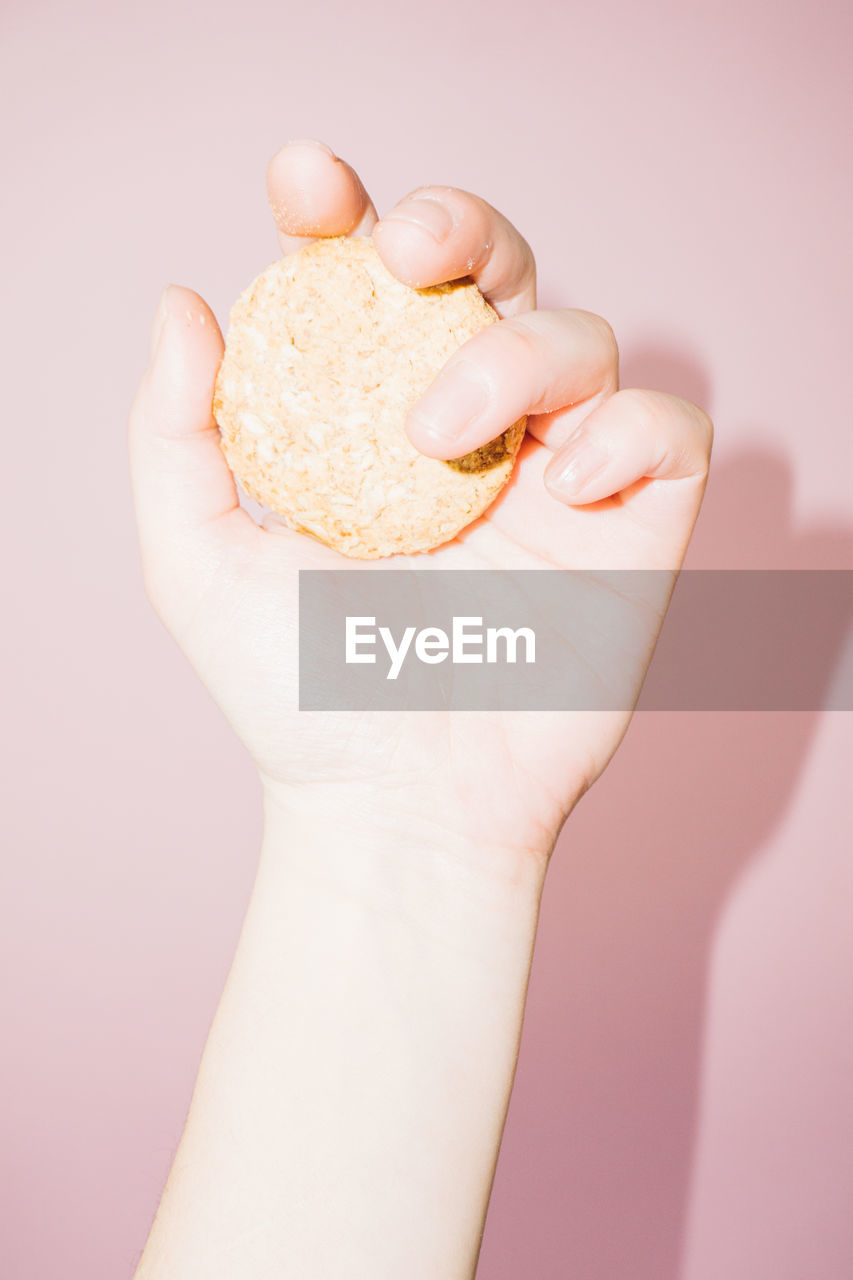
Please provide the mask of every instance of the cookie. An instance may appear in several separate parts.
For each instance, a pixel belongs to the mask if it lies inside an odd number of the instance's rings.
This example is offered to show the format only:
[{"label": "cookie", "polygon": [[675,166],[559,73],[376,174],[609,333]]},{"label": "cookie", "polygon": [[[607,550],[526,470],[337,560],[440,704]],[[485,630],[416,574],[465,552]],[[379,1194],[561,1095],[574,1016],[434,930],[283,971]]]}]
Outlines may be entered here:
[{"label": "cookie", "polygon": [[367,559],[428,550],[448,541],[484,512],[509,479],[527,422],[522,418],[491,443],[450,463],[425,457],[408,440],[404,428],[407,414],[454,351],[473,334],[499,318],[470,280],[416,290],[401,283],[385,268],[370,238],[338,237],[315,242],[264,270],[233,306],[224,354],[215,385],[214,412],[228,464],[248,495],[279,513],[293,527],[354,558]]}]

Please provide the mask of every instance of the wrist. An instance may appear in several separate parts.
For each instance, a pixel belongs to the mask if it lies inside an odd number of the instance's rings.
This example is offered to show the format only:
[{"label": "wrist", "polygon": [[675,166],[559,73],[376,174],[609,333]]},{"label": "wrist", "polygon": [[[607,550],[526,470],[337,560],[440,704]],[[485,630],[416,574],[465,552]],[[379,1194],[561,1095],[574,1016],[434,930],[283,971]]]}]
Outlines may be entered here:
[{"label": "wrist", "polygon": [[442,822],[439,804],[429,814],[406,812],[376,790],[342,782],[327,785],[289,788],[263,783],[264,825],[261,864],[288,878],[311,882],[315,891],[361,903],[365,908],[404,910],[409,918],[426,922],[447,918],[447,914],[484,915],[511,927],[518,920],[526,932],[532,918],[534,929],[548,858],[533,852],[464,837]]}]

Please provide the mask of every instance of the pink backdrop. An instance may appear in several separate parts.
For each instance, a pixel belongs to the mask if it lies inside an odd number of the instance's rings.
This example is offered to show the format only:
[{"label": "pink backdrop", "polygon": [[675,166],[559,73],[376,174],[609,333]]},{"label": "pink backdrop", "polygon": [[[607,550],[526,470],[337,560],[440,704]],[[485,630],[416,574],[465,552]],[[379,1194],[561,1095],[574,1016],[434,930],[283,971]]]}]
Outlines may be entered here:
[{"label": "pink backdrop", "polygon": [[[320,136],[360,170],[380,209],[424,181],[461,185],[481,193],[518,223],[539,256],[542,305],[582,305],[608,316],[622,342],[624,384],[659,385],[704,403],[718,426],[713,478],[690,561],[694,566],[853,567],[849,371],[851,330],[850,5],[722,0],[580,3],[435,0],[427,7],[156,0],[143,4],[13,2],[2,15],[4,247],[4,514],[10,577],[2,641],[6,694],[2,1013],[3,1207],[0,1272],[11,1280],[116,1280],[133,1272],[181,1130],[204,1037],[232,956],[260,838],[258,791],[248,760],[143,600],[126,475],[124,425],[160,287],[169,279],[198,287],[223,319],[234,296],[276,252],[262,184],[266,160],[287,137]],[[612,767],[569,823],[549,877],[518,1076],[479,1268],[483,1280],[848,1280],[853,1273],[853,954],[850,796],[851,714],[642,714]]]}]

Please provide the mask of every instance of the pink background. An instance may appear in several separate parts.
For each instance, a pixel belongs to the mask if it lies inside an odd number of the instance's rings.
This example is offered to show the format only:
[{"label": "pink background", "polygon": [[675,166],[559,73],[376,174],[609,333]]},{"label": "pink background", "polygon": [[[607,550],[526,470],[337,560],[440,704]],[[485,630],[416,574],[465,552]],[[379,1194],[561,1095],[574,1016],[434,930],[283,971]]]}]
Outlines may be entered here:
[{"label": "pink background", "polygon": [[[608,316],[622,343],[624,384],[664,386],[709,407],[718,429],[712,482],[690,561],[694,566],[853,567],[849,377],[851,327],[850,6],[845,2],[568,3],[435,0],[427,7],[150,0],[146,5],[17,3],[2,18],[4,253],[3,515],[10,576],[2,638],[5,680],[2,1073],[2,1275],[10,1280],[113,1280],[131,1275],[155,1209],[187,1108],[202,1045],[229,963],[254,869],[260,830],[258,790],[247,758],[148,608],[141,589],[126,471],[124,427],[159,289],[168,279],[198,287],[223,319],[234,296],[276,253],[262,182],[267,158],[289,137],[320,136],[359,169],[380,210],[425,181],[477,190],[517,222],[539,257],[542,306],[580,305]],[[851,714],[642,714],[609,772],[572,817],[549,875],[519,1070],[478,1272],[483,1280],[848,1280],[853,1273],[853,867],[850,812]]]}]

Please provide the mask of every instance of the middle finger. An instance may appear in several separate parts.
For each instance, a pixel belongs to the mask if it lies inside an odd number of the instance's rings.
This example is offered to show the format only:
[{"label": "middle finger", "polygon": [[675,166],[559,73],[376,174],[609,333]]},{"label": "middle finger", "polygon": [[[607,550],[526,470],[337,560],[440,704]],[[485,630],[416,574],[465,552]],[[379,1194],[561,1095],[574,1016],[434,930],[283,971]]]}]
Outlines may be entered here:
[{"label": "middle finger", "polygon": [[421,187],[402,200],[374,226],[372,239],[387,268],[402,281],[418,289],[470,276],[500,316],[508,317],[532,310],[536,305],[536,280],[534,254],[520,233],[507,219],[483,199],[465,191],[449,187]]}]

